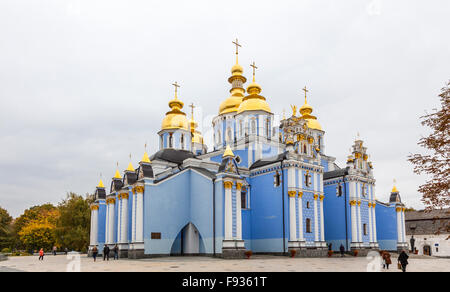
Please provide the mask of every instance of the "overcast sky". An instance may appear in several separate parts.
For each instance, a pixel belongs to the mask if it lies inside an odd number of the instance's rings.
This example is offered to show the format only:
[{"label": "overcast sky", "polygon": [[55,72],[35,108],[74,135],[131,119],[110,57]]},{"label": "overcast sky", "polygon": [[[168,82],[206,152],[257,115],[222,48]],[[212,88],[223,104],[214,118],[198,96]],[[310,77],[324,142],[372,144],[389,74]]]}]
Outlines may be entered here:
[{"label": "overcast sky", "polygon": [[203,130],[207,132],[211,116],[216,115],[220,103],[229,96],[228,76],[235,59],[233,41],[237,36],[242,44],[240,59],[247,77],[252,77],[249,65],[254,60],[258,66],[257,79],[274,113],[290,112],[290,104],[303,105],[302,88],[306,85],[310,90],[309,102],[325,131],[326,154],[337,158],[337,163],[343,168],[351,145],[359,132],[374,163],[378,200],[387,200],[395,177],[403,199],[409,207],[422,208],[417,188],[426,179],[413,174],[407,155],[421,150],[416,143],[428,131],[420,125],[419,116],[439,105],[438,93],[450,76],[450,40],[448,36],[450,7],[449,0],[416,1],[384,0],[234,1],[166,1],[57,0],[49,1],[1,0],[0,6],[0,204],[16,217],[31,206],[48,202],[56,204],[70,191],[82,194],[94,191],[101,173],[108,186],[118,161],[121,169],[127,168],[130,152],[135,166],[142,156],[147,141],[150,154],[157,150],[160,125],[173,93],[172,82],[177,81],[181,84],[180,97],[186,105],[192,102],[201,107]]}]

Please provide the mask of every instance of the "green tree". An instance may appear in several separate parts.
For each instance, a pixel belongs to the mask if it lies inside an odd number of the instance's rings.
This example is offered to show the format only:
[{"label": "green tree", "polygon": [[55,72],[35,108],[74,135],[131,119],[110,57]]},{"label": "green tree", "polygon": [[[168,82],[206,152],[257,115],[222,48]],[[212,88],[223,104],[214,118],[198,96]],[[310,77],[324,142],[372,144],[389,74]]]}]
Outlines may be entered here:
[{"label": "green tree", "polygon": [[89,244],[90,222],[90,206],[91,200],[88,196],[85,198],[74,193],[69,193],[66,199],[61,202],[58,206],[60,214],[56,226],[56,231],[57,245],[60,247],[85,252]]},{"label": "green tree", "polygon": [[13,219],[10,215],[7,210],[0,207],[0,250],[11,247],[13,242],[12,235],[12,226]]}]

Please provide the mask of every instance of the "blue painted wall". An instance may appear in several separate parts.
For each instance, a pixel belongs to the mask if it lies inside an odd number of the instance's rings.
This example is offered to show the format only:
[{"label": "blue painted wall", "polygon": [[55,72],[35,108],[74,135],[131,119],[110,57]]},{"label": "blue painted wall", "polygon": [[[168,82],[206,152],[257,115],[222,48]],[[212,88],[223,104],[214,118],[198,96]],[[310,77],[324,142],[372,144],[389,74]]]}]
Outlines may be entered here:
[{"label": "blue painted wall", "polygon": [[380,249],[385,250],[389,250],[393,251],[397,250],[397,220],[396,215],[395,206],[386,206],[381,204],[377,204],[375,208],[376,214],[376,218],[377,236]]}]

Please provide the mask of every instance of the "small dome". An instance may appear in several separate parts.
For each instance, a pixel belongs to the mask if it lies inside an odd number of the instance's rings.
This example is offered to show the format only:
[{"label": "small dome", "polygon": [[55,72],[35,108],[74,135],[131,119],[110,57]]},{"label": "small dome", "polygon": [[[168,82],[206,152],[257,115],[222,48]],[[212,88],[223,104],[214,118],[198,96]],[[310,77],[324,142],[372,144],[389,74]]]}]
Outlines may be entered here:
[{"label": "small dome", "polygon": [[309,104],[305,102],[305,103],[300,109],[300,113],[303,115],[309,115],[313,112],[313,108]]},{"label": "small dome", "polygon": [[168,112],[162,122],[162,130],[173,129],[181,129],[188,130],[188,121],[184,113],[176,113]]},{"label": "small dome", "polygon": [[317,120],[318,119],[306,119],[308,128],[316,130],[318,130],[322,131],[322,128],[320,124]]},{"label": "small dome", "polygon": [[231,75],[242,75],[243,73],[243,67],[237,63],[232,67],[231,73],[233,74]]},{"label": "small dome", "polygon": [[233,94],[224,101],[221,104],[219,108],[219,114],[224,114],[237,111],[239,107],[242,102],[243,96],[243,94]]},{"label": "small dome", "polygon": [[264,97],[260,96],[257,97],[255,97],[248,99],[244,99],[244,100],[239,107],[238,112],[239,113],[241,113],[247,111],[265,111],[271,114],[271,110],[269,106]]}]

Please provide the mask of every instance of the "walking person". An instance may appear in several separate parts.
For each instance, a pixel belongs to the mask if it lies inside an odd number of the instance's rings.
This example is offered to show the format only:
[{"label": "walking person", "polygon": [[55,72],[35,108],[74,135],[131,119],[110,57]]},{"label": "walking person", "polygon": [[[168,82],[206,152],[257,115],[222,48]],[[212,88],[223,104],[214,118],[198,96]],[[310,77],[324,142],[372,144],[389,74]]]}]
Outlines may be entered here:
[{"label": "walking person", "polygon": [[44,251],[42,247],[39,252],[39,260],[42,260],[43,262],[44,256]]},{"label": "walking person", "polygon": [[109,257],[110,249],[108,245],[105,245],[103,251],[103,258],[104,262],[106,258],[109,262]]},{"label": "walking person", "polygon": [[68,253],[68,249],[67,246],[64,250],[65,255],[69,254]]},{"label": "walking person", "polygon": [[344,257],[345,249],[345,248],[342,243],[340,246],[340,249],[341,257]]},{"label": "walking person", "polygon": [[95,263],[96,261],[96,259],[98,254],[98,250],[97,246],[94,246],[92,250],[92,253],[93,257]]},{"label": "walking person", "polygon": [[54,256],[58,255],[57,254],[57,247],[55,246],[53,246],[53,250],[52,251]]},{"label": "walking person", "polygon": [[382,255],[383,263],[383,268],[389,270],[389,265],[392,264],[391,256],[389,252],[387,251],[383,251]]},{"label": "walking person", "polygon": [[399,256],[398,258],[398,262],[401,266],[402,272],[406,272],[406,267],[408,264],[408,260],[409,256],[406,253],[404,249]]},{"label": "walking person", "polygon": [[114,260],[119,259],[119,249],[117,244],[116,244],[113,249],[114,253]]}]

